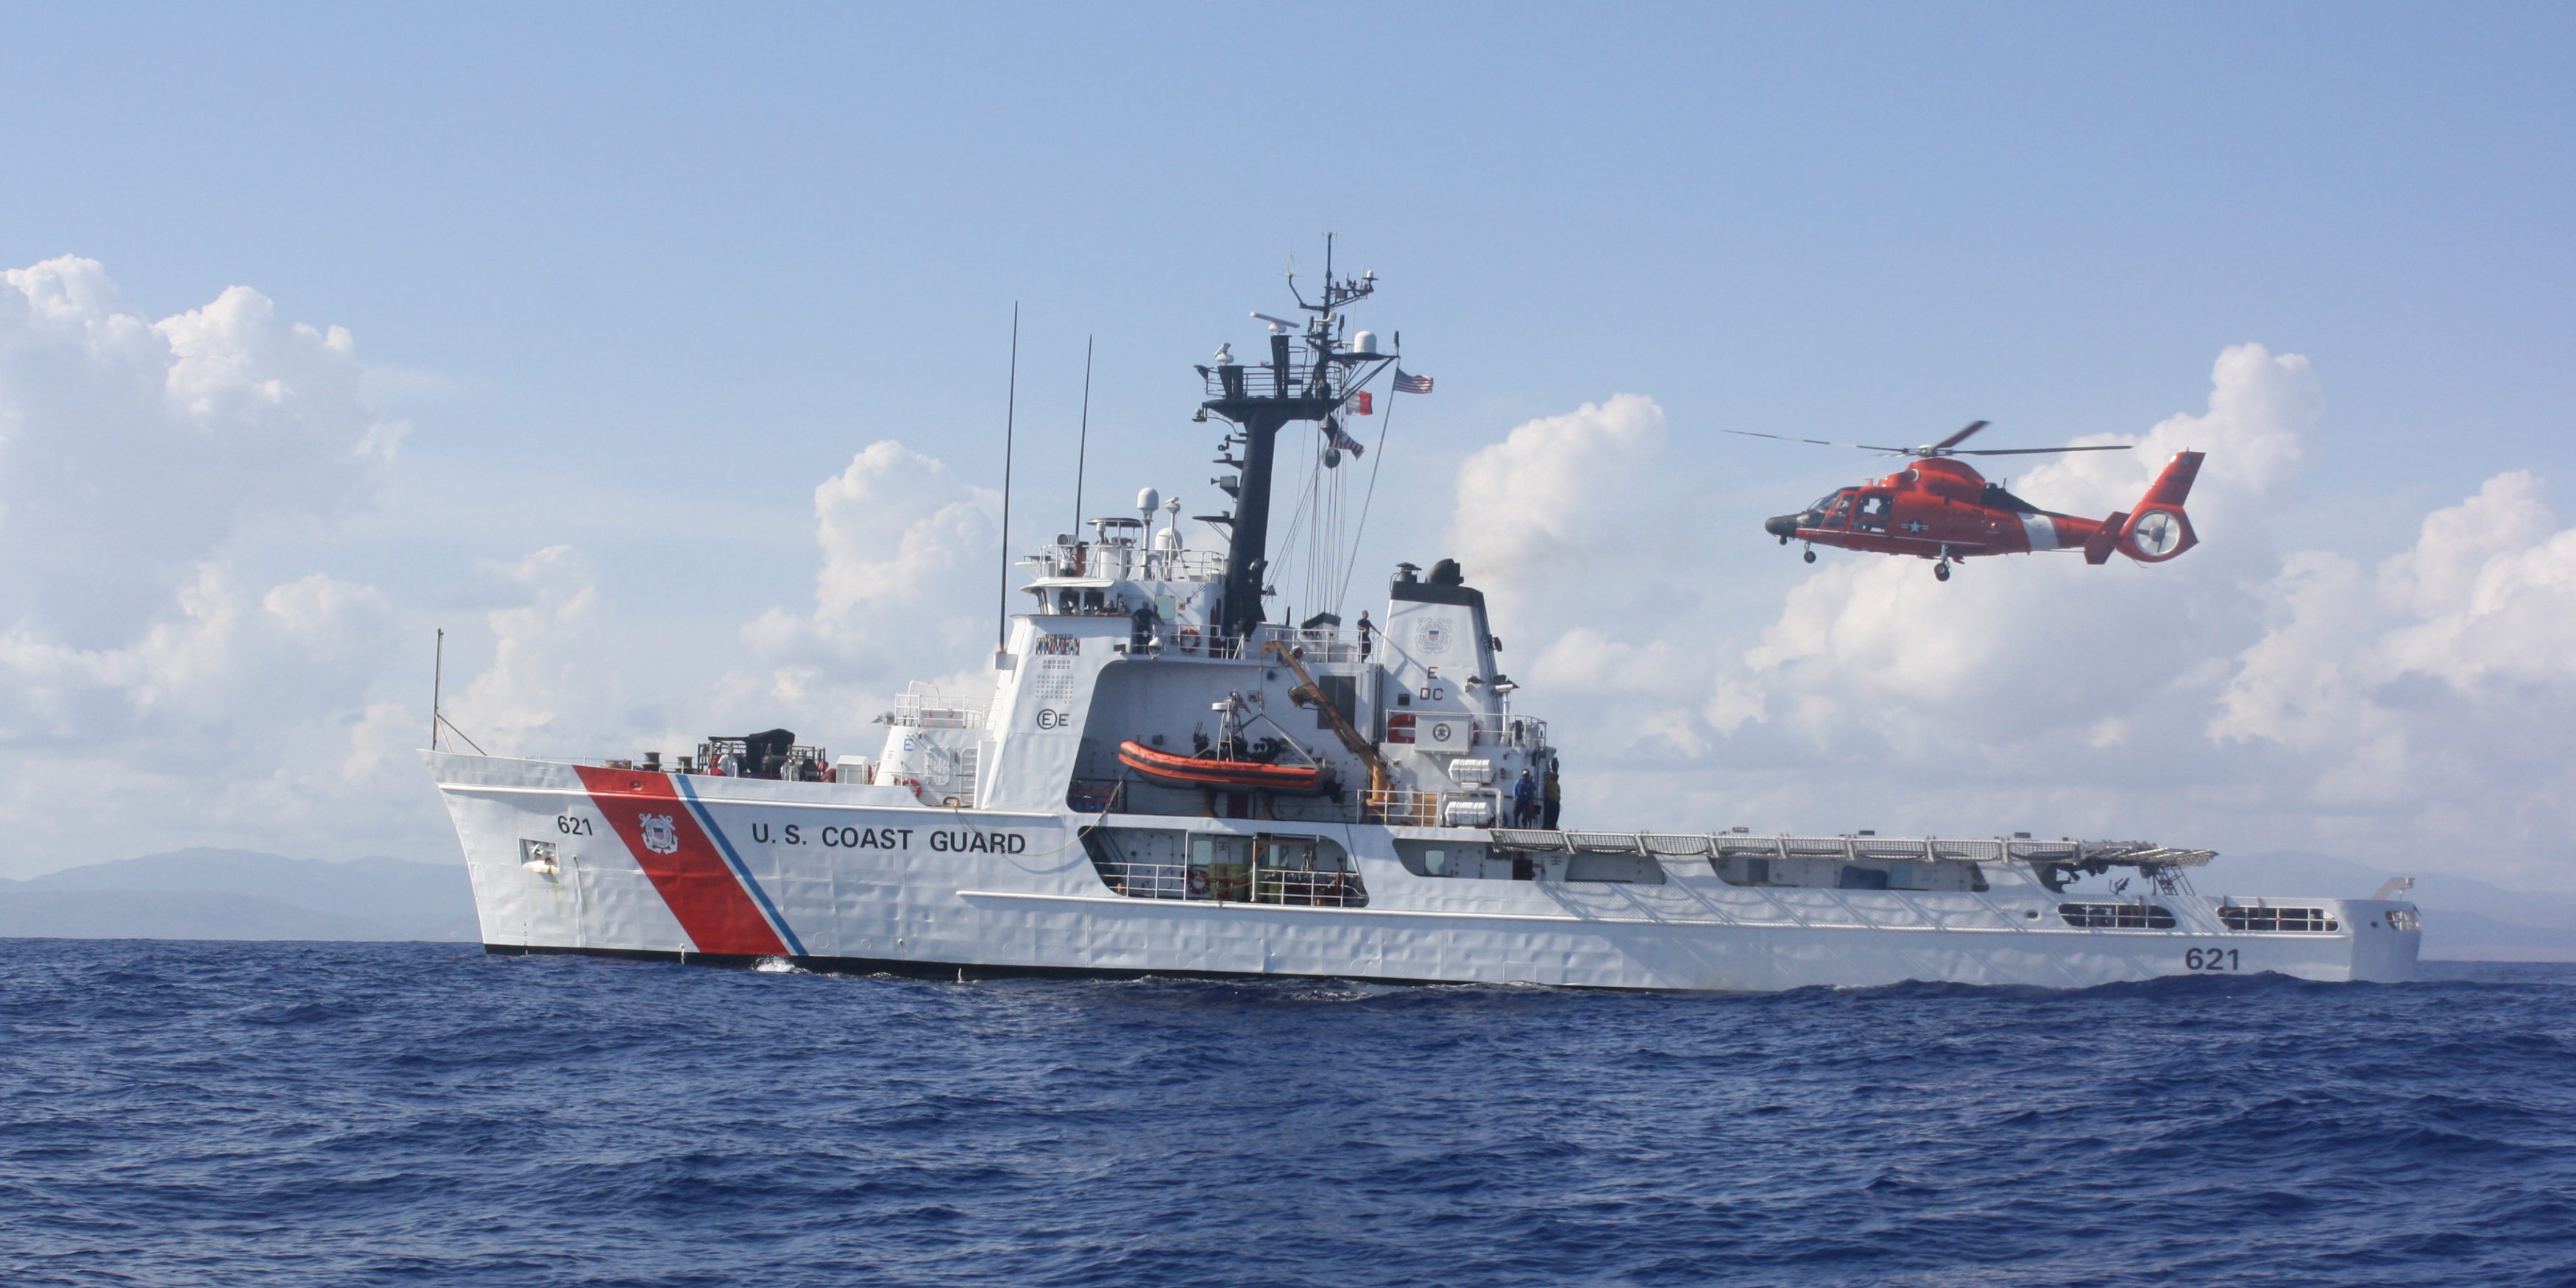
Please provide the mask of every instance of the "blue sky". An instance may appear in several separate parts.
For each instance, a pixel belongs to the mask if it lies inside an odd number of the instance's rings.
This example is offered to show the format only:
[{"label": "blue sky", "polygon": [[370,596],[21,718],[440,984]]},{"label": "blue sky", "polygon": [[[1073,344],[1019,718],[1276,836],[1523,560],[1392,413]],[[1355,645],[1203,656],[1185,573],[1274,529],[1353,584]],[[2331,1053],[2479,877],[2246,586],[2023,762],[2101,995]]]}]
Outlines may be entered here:
[{"label": "blue sky", "polygon": [[[2207,406],[2220,351],[2248,341],[2308,359],[2322,400],[2302,472],[2263,496],[2261,543],[2375,561],[2410,547],[2424,518],[2508,470],[2572,478],[2571,15],[2549,6],[1044,7],[376,7],[23,9],[0,90],[0,267],[77,254],[103,263],[133,311],[158,320],[249,285],[288,319],[352,333],[369,409],[409,423],[397,461],[329,520],[288,531],[248,524],[213,551],[251,583],[322,574],[383,593],[401,629],[373,700],[401,693],[430,624],[459,626],[465,666],[481,666],[496,567],[558,543],[579,547],[633,626],[684,657],[720,657],[745,620],[814,595],[814,488],[882,437],[938,458],[966,485],[996,485],[1009,312],[1022,306],[1022,517],[1013,544],[1060,530],[1085,335],[1096,335],[1093,495],[1121,499],[1142,482],[1208,500],[1190,362],[1256,335],[1291,257],[1312,276],[1325,229],[1385,286],[1363,320],[1405,334],[1409,365],[1439,377],[1439,395],[1405,402],[1364,565],[1443,553],[1461,463],[1520,424],[1628,392],[1653,398],[1669,426],[1651,475],[1688,505],[1664,511],[1720,563],[1638,584],[1739,608],[1742,621],[1673,636],[1740,653],[1813,572],[1762,541],[1758,521],[1870,467],[1868,459],[1725,437],[1719,429],[1923,442],[1979,417],[2014,444],[2129,433]],[[206,831],[288,850],[328,851],[327,833],[270,836],[230,815]],[[419,817],[373,840],[415,845]]]}]

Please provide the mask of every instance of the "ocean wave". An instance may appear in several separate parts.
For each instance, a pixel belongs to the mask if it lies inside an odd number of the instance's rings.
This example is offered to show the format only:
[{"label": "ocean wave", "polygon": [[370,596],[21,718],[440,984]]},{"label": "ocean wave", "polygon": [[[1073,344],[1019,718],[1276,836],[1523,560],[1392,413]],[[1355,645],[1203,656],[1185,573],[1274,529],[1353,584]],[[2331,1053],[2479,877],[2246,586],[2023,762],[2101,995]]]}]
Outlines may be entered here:
[{"label": "ocean wave", "polygon": [[2409,986],[2322,985],[2268,976],[2175,979],[2074,991],[1929,985],[1728,996],[1293,980],[953,981],[766,973],[562,957],[493,958],[447,946],[6,942],[0,955],[0,1279],[14,1285],[256,1281],[265,1284],[1710,1284],[2481,1284],[2567,1280],[2576,1269],[2576,1097],[2563,1074],[2576,1034],[2576,969],[2515,965]]}]

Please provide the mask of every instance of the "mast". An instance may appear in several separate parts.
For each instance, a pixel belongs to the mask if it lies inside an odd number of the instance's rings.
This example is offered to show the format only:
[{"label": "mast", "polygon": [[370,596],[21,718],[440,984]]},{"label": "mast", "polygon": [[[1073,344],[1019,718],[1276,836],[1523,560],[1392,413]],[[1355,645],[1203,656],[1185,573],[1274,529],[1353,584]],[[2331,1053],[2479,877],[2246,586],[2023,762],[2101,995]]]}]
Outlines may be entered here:
[{"label": "mast", "polygon": [[[1319,303],[1308,303],[1288,279],[1299,308],[1311,314],[1303,325],[1255,312],[1252,316],[1269,324],[1269,360],[1257,370],[1231,360],[1230,346],[1220,352],[1218,365],[1196,367],[1214,395],[1202,404],[1201,420],[1212,413],[1236,427],[1223,443],[1216,463],[1242,470],[1232,492],[1238,504],[1234,515],[1211,517],[1231,527],[1218,630],[1227,637],[1244,638],[1264,620],[1263,596],[1268,574],[1267,542],[1278,431],[1292,423],[1329,421],[1352,392],[1391,359],[1383,355],[1349,353],[1342,348],[1342,308],[1374,293],[1374,273],[1337,280],[1333,277],[1331,235],[1327,233],[1325,286]],[[1353,368],[1369,363],[1378,364],[1355,379]],[[1240,460],[1230,453],[1241,447]]]}]

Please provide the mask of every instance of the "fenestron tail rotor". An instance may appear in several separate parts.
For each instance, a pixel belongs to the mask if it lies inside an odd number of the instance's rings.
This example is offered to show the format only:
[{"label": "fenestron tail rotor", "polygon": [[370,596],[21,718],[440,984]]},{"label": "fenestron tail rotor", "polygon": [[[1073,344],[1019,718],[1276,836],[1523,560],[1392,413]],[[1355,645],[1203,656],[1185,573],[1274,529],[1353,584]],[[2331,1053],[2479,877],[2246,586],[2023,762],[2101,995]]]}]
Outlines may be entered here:
[{"label": "fenestron tail rotor", "polygon": [[1729,430],[1721,431],[1731,434],[1815,445],[1835,446],[1922,458],[1965,456],[1994,456],[2051,454],[2092,451],[2131,450],[2131,445],[2097,445],[2018,449],[1961,449],[1955,446],[1988,426],[1990,422],[1978,419],[1936,444],[1913,447],[1895,447],[1793,437],[1749,431]]}]

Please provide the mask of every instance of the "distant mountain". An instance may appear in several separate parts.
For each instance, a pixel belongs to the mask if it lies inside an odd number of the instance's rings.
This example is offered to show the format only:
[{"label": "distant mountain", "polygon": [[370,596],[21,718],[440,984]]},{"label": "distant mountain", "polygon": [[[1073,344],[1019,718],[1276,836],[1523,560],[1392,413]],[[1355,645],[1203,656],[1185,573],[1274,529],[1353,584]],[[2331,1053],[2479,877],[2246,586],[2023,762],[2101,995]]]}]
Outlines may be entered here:
[{"label": "distant mountain", "polygon": [[376,857],[342,862],[295,859],[252,851],[199,848],[72,868],[21,881],[0,880],[0,937],[476,941],[480,932],[464,866]]}]

